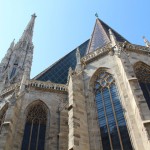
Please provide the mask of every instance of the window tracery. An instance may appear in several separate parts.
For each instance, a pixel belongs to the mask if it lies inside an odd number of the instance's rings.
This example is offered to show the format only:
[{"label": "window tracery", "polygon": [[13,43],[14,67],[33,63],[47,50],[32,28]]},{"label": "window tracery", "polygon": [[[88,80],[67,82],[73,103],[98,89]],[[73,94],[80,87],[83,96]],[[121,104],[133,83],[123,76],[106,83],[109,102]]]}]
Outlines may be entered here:
[{"label": "window tracery", "polygon": [[112,150],[132,150],[132,148],[129,136],[127,129],[126,124],[124,117],[123,112],[118,93],[115,83],[114,77],[109,73],[105,71],[100,71],[95,81],[95,97],[97,108],[98,116],[98,120],[100,128],[101,136],[102,141],[103,149]]},{"label": "window tracery", "polygon": [[27,112],[26,121],[25,127],[23,140],[22,143],[22,150],[44,150],[45,140],[46,125],[47,121],[47,111],[46,107],[44,103],[40,101],[36,101],[38,102],[34,102],[29,108]]}]

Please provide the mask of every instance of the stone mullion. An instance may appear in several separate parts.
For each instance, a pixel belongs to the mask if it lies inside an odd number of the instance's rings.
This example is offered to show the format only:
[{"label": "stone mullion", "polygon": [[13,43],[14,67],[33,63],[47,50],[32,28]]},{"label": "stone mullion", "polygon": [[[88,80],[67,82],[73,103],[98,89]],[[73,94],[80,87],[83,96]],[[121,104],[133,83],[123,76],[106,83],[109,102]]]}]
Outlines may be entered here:
[{"label": "stone mullion", "polygon": [[102,100],[104,111],[105,118],[106,120],[106,124],[108,132],[109,139],[110,143],[111,150],[113,150],[113,147],[111,138],[109,126],[108,121],[106,110],[105,105],[105,100],[104,99],[102,90],[100,91],[102,96]]},{"label": "stone mullion", "polygon": [[112,107],[113,112],[116,125],[118,133],[120,143],[121,147],[122,150],[123,150],[123,146],[121,138],[120,131],[118,124],[117,117],[116,119],[116,114],[113,102],[112,97],[110,90],[110,87],[108,87],[109,95],[110,95],[110,99]]}]

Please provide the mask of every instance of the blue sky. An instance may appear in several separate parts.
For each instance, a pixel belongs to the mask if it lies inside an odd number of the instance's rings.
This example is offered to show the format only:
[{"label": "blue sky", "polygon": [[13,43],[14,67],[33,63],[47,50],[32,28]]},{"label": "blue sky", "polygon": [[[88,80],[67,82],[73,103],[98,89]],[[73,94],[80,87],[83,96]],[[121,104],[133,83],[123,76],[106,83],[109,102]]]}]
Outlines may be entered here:
[{"label": "blue sky", "polygon": [[142,38],[144,34],[150,41],[150,21],[149,17],[150,11],[150,0],[84,0],[44,0],[40,1],[36,0],[0,0],[0,61],[5,54],[12,40],[15,38],[17,43],[24,30],[32,14],[35,12],[37,15],[34,32],[33,42],[35,47],[34,49],[34,53],[31,77],[33,77],[42,71],[50,65],[72,50],[85,41],[90,38],[92,33],[95,22],[95,14],[97,11],[99,18],[105,22],[121,34],[132,43],[140,45],[144,45]]}]

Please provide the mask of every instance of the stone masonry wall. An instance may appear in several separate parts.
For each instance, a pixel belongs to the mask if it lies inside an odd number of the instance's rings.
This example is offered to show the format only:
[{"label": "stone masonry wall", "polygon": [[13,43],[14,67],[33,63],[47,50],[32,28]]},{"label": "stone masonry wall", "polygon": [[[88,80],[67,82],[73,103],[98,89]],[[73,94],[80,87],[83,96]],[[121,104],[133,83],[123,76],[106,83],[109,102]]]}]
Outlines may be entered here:
[{"label": "stone masonry wall", "polygon": [[0,135],[0,149],[3,150],[19,150],[21,149],[24,132],[25,122],[26,121],[27,109],[30,108],[31,104],[34,102],[43,102],[46,108],[47,112],[46,136],[45,141],[45,150],[56,150],[60,149],[63,150],[67,150],[68,146],[68,95],[66,90],[65,89],[65,85],[55,85],[50,83],[50,85],[46,83],[46,85],[38,86],[37,81],[36,84],[33,81],[34,84],[30,86],[26,86],[25,90],[18,95],[19,87],[17,86],[13,88],[9,88],[5,90],[6,91],[2,93],[0,109],[3,108],[4,104],[8,103],[8,108],[6,111],[5,119],[2,128]]},{"label": "stone masonry wall", "polygon": [[[147,150],[147,149],[144,145],[146,141],[145,140],[142,136],[142,130],[139,126],[139,121],[141,125],[143,121],[139,118],[139,114],[137,117],[137,111],[139,111],[139,109],[136,104],[135,96],[132,92],[132,87],[133,89],[132,83],[131,85],[127,79],[128,79],[128,75],[130,72],[131,72],[130,76],[134,75],[133,69],[131,64],[128,64],[127,68],[131,68],[132,72],[129,70],[129,73],[128,72],[124,67],[125,67],[118,56],[112,56],[108,55],[97,59],[89,64],[87,64],[84,70],[84,76],[85,92],[87,105],[88,115],[88,124],[89,130],[90,144],[91,150],[102,149],[101,142],[99,135],[99,128],[97,120],[96,107],[94,100],[94,95],[92,95],[93,85],[94,80],[92,78],[94,74],[100,67],[104,67],[107,68],[110,73],[114,75],[119,92],[120,93],[121,101],[124,110],[125,109],[126,110],[124,114],[127,124],[127,125],[133,146],[136,150]],[[144,56],[139,55],[144,59],[145,56]],[[125,58],[125,61],[127,61],[127,58]],[[98,149],[96,146],[94,145],[98,145]],[[139,91],[141,92],[140,88]],[[90,108],[93,107],[92,109]]]}]

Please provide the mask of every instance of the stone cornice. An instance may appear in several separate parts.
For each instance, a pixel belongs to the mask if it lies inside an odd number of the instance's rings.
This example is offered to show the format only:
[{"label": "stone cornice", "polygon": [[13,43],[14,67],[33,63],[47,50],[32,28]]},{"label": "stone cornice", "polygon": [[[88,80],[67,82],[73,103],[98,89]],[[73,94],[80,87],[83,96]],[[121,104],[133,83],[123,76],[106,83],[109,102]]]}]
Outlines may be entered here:
[{"label": "stone cornice", "polygon": [[[49,91],[50,93],[50,91],[60,93],[67,93],[68,89],[67,85],[63,84],[58,84],[50,82],[47,82],[35,80],[27,80],[25,86],[26,84],[26,88],[33,88],[39,90],[45,91]],[[5,89],[1,92],[0,96],[2,97],[6,95],[8,95],[13,92],[17,89],[19,89],[20,85],[20,81],[19,83],[16,83]]]},{"label": "stone cornice", "polygon": [[96,59],[101,56],[106,55],[104,54],[110,53],[108,52],[112,50],[111,43],[110,43],[105,46],[101,48],[99,48],[92,52],[88,54],[81,59],[81,63],[84,65],[85,65],[90,62]]},{"label": "stone cornice", "polygon": [[[101,48],[99,48],[83,57],[81,60],[82,65],[85,65],[89,63],[102,56],[108,54],[111,50],[113,53],[113,46],[112,48],[111,43],[108,43],[107,45]],[[150,48],[143,46],[133,44],[127,43],[126,42],[125,46],[123,42],[118,42],[118,46],[127,51],[131,51],[142,54],[150,55]]]},{"label": "stone cornice", "polygon": [[47,82],[35,80],[29,80],[28,83],[28,87],[34,87],[36,89],[40,90],[44,91],[42,90],[47,91],[51,91],[56,92],[67,93],[68,89],[67,85],[63,84],[58,84],[50,82],[47,81]]}]

